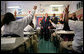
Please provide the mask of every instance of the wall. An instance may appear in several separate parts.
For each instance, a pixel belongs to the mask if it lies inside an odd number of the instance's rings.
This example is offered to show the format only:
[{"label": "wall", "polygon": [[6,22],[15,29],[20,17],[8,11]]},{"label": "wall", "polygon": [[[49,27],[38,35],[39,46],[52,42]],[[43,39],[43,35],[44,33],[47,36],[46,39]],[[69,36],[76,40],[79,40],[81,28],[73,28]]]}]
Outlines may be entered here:
[{"label": "wall", "polygon": [[69,8],[70,13],[76,12],[77,11],[77,7],[76,4],[81,1],[73,1],[70,5],[70,10]]},{"label": "wall", "polygon": [[6,12],[6,2],[5,1],[1,1],[1,23],[3,19],[3,16]]},{"label": "wall", "polygon": [[[52,12],[52,6],[51,8],[49,3],[49,5],[43,5],[46,4],[42,1],[7,1],[7,7],[10,6],[20,6],[21,10],[22,8],[22,12],[25,16],[26,13],[27,15],[29,10],[30,12],[35,4],[36,5],[38,6],[37,11],[36,13],[39,14],[47,13],[51,14],[55,13],[58,14],[62,13],[63,9],[63,7],[59,7],[59,11],[57,12]],[[41,6],[42,9],[45,9],[44,12],[41,13],[39,10],[40,10],[40,3],[43,2],[43,4]],[[8,12],[12,12],[13,14],[13,11],[9,9],[7,9]]]},{"label": "wall", "polygon": [[[42,2],[42,1],[7,1],[7,7],[12,6],[20,6],[20,7],[22,10],[22,14],[20,15],[17,14],[17,17],[23,17],[29,14],[28,11],[32,11],[34,5],[37,5],[38,7],[36,12],[36,16],[37,16],[41,15],[42,17],[42,14],[48,13],[51,17],[53,13],[56,13],[58,17],[60,14],[61,12],[62,14],[63,8],[64,7],[59,7],[59,11],[57,12],[52,12],[52,7],[49,6],[51,5],[43,5],[45,4],[43,1],[44,4],[42,4],[41,8],[44,9],[45,9],[41,14],[40,9],[40,2]],[[7,12],[12,12],[14,15],[14,11],[16,10],[17,12],[17,9],[11,9],[7,9]],[[34,19],[33,18],[34,26],[36,24],[36,20]]]},{"label": "wall", "polygon": [[[20,6],[20,7],[22,10],[22,15],[17,15],[17,17],[21,17],[22,16],[23,17],[29,14],[28,11],[32,11],[34,5],[38,6],[37,10],[35,15],[37,16],[41,16],[46,13],[48,13],[51,17],[53,13],[57,14],[56,15],[56,16],[60,16],[60,15],[63,11],[66,5],[62,7],[59,7],[60,12],[59,10],[59,12],[52,12],[52,7],[50,7],[50,4],[46,5],[43,4],[47,4],[45,2],[41,1],[10,1],[5,2],[8,4],[6,5],[7,7],[10,6]],[[82,14],[83,16],[83,9],[82,9],[78,11],[76,8],[76,4],[81,1],[74,1],[70,3],[70,7],[69,12],[70,10],[70,17],[74,11],[75,13],[76,11],[77,16]],[[44,12],[41,13],[39,10],[40,10],[40,2],[41,2],[42,6],[41,7],[43,9],[45,9]],[[7,12],[12,12],[14,15],[15,8],[14,10],[8,9],[7,8]],[[2,3],[5,4],[2,2],[1,1],[1,8],[6,9],[4,7],[6,6],[2,5]],[[36,23],[36,21],[34,17],[33,21],[35,25]],[[47,3],[48,3],[48,2],[47,1]]]},{"label": "wall", "polygon": [[68,14],[70,14],[69,17],[71,17],[73,13],[76,13],[77,18],[80,18],[81,15],[83,18],[83,8],[77,9],[77,6],[76,6],[78,2],[81,2],[79,1],[75,1],[77,2],[73,1],[70,6],[70,10],[69,8],[70,13]]}]

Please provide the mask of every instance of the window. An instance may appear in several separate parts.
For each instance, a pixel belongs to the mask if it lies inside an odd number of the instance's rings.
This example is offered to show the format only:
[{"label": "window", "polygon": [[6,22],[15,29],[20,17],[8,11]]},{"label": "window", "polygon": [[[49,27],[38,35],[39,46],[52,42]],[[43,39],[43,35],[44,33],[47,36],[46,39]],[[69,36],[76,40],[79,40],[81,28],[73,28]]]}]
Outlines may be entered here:
[{"label": "window", "polygon": [[83,1],[81,1],[81,7],[83,7]]},{"label": "window", "polygon": [[83,1],[82,1],[78,3],[77,4],[77,9],[81,9],[79,8],[83,7]]}]

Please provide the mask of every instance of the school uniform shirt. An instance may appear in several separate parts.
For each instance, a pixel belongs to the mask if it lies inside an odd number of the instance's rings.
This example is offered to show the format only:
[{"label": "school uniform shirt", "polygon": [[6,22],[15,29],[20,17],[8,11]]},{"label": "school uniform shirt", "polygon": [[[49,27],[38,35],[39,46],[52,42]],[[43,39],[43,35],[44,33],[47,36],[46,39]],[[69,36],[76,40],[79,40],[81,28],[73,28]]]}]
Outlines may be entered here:
[{"label": "school uniform shirt", "polygon": [[58,22],[58,18],[56,17],[52,17],[51,21],[55,23],[56,25]]},{"label": "school uniform shirt", "polygon": [[54,24],[53,22],[51,23],[56,29],[57,30],[63,29],[64,25],[62,24]]},{"label": "school uniform shirt", "polygon": [[30,32],[35,30],[29,25],[28,25],[24,28],[24,31]]},{"label": "school uniform shirt", "polygon": [[2,35],[7,34],[16,34],[23,37],[24,36],[23,31],[24,33],[24,28],[30,23],[34,16],[35,12],[35,10],[31,12],[32,13],[27,16],[21,19],[15,21],[11,21],[8,26],[7,24],[6,26],[6,24],[2,26]]},{"label": "school uniform shirt", "polygon": [[[76,50],[77,45],[78,46],[82,46],[83,44],[83,21],[77,21],[69,20],[69,26],[71,30],[74,30],[75,34],[74,38],[73,39],[72,45],[74,50]],[[75,48],[75,46],[76,46],[76,47]]]}]

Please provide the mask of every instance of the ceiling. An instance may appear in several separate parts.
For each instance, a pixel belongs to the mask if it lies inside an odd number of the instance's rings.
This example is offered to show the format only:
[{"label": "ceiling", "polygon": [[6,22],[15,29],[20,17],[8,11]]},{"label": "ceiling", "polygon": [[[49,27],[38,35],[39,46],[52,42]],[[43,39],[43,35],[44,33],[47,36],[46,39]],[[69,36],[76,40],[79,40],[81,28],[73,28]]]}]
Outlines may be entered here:
[{"label": "ceiling", "polygon": [[6,2],[12,4],[10,5],[14,4],[17,5],[15,4],[20,4],[18,5],[25,3],[26,4],[30,3],[38,5],[40,4],[43,5],[47,5],[45,6],[53,4],[51,5],[63,5],[70,4],[75,1],[8,1]]}]

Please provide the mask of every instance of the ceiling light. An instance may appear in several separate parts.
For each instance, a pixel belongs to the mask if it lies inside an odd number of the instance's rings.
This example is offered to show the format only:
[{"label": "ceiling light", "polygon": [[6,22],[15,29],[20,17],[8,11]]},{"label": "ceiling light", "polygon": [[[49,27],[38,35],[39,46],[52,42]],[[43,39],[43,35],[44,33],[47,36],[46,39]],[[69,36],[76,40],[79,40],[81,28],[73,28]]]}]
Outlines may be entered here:
[{"label": "ceiling light", "polygon": [[51,5],[49,6],[56,7],[63,6],[65,5]]},{"label": "ceiling light", "polygon": [[8,6],[10,7],[6,7],[9,8],[21,8],[18,6]]}]

